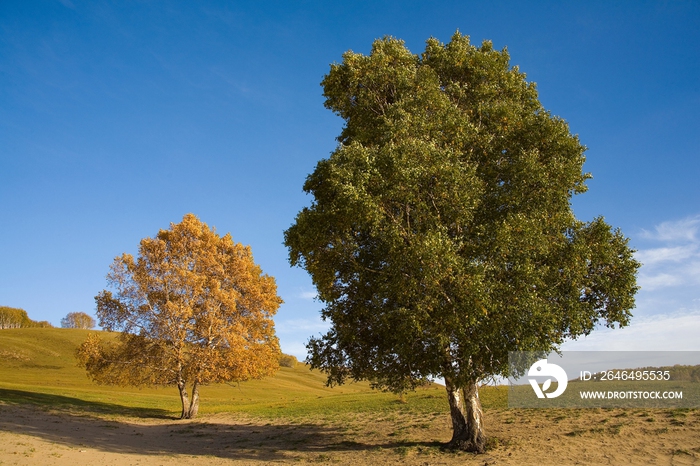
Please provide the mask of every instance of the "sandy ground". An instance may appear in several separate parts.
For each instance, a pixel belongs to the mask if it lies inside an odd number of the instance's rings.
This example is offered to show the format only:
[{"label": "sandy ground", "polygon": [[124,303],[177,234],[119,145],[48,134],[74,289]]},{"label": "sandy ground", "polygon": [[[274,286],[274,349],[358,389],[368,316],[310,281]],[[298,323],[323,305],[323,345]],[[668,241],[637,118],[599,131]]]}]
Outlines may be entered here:
[{"label": "sandy ground", "polygon": [[642,464],[673,465],[700,464],[700,411],[637,410],[486,410],[486,424],[490,448],[486,454],[453,453],[442,449],[440,443],[450,439],[449,416],[350,415],[329,420],[322,418],[272,421],[232,415],[205,416],[195,421],[156,419],[111,418],[6,405],[0,404],[0,465],[162,465],[171,464],[194,465],[235,465],[281,463],[313,464],[504,465]]}]

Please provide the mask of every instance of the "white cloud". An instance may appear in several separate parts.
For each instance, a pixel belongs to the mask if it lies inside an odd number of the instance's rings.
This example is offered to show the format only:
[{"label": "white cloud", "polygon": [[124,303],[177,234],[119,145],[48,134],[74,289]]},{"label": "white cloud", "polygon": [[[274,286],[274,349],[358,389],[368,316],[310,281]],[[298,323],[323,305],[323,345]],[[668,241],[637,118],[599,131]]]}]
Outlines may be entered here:
[{"label": "white cloud", "polygon": [[696,237],[700,224],[700,215],[685,218],[681,220],[664,222],[655,227],[655,232],[650,232],[643,230],[642,236],[649,239],[666,242],[675,242],[679,241],[698,242]]},{"label": "white cloud", "polygon": [[675,221],[667,221],[655,226],[652,231],[643,231],[641,235],[651,247],[637,251],[634,257],[643,264],[639,271],[638,282],[642,289],[637,296],[638,308],[632,311],[635,316],[628,327],[617,329],[601,328],[576,341],[566,342],[561,348],[570,351],[581,350],[682,351],[700,351],[700,299],[700,223],[700,214]]},{"label": "white cloud", "polygon": [[697,278],[695,279],[700,278],[700,255],[696,256],[699,260],[696,260],[688,264],[686,268],[686,273],[690,276]]},{"label": "white cloud", "polygon": [[653,232],[643,231],[641,236],[656,243],[661,243],[660,247],[639,250],[635,254],[635,258],[643,264],[640,270],[639,283],[643,291],[653,291],[665,288],[700,285],[700,240],[697,235],[700,227],[700,216],[692,216],[681,220],[664,222],[656,226]]},{"label": "white cloud", "polygon": [[682,285],[684,283],[684,279],[680,274],[662,273],[654,275],[649,275],[641,273],[638,278],[638,283],[642,290],[649,291],[657,290],[657,289]]},{"label": "white cloud", "polygon": [[693,255],[697,253],[698,248],[696,244],[681,246],[656,248],[639,251],[635,253],[635,258],[643,264],[648,266],[667,261],[678,262],[693,257]]},{"label": "white cloud", "polygon": [[600,329],[593,332],[588,336],[575,341],[569,341],[562,346],[562,350],[571,351],[700,351],[700,311],[687,311],[668,315],[659,315],[636,319],[627,327],[620,329]]}]

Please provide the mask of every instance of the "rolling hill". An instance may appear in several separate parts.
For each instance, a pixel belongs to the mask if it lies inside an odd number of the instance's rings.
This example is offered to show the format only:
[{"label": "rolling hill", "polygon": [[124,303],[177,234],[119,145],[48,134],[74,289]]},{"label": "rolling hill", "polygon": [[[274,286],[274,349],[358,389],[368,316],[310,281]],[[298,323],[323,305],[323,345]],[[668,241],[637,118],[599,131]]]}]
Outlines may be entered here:
[{"label": "rolling hill", "polygon": [[[46,328],[27,328],[0,330],[0,400],[15,403],[32,403],[54,408],[75,409],[141,416],[172,416],[179,412],[180,404],[175,387],[140,388],[97,385],[87,378],[84,370],[77,366],[74,356],[75,349],[93,330]],[[294,417],[320,414],[393,410],[404,408],[428,412],[448,413],[448,409],[443,387],[435,385],[407,395],[407,404],[393,394],[372,390],[367,383],[353,383],[333,388],[325,387],[325,376],[317,371],[311,371],[302,363],[293,368],[283,367],[274,377],[235,384],[212,384],[201,389],[201,413],[240,412],[261,416],[280,417]],[[484,404],[501,404],[501,394],[484,392]],[[99,332],[103,339],[115,338],[115,333]]]}]

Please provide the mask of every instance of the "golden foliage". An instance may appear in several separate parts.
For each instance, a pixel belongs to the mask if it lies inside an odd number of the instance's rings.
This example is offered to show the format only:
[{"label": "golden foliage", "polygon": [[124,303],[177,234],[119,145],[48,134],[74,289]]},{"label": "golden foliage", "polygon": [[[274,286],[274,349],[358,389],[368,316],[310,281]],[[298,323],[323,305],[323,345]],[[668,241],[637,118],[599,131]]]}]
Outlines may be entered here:
[{"label": "golden foliage", "polygon": [[89,315],[83,312],[69,312],[61,321],[61,328],[67,328],[90,329],[95,326],[95,320]]},{"label": "golden foliage", "polygon": [[292,355],[282,354],[281,354],[279,358],[279,365],[283,367],[294,368],[298,363],[298,361],[296,357]]},{"label": "golden foliage", "polygon": [[37,327],[44,328],[50,328],[53,326],[47,321],[35,321],[29,318],[26,311],[20,308],[15,308],[4,306],[0,306],[0,329],[21,328]]},{"label": "golden foliage", "polygon": [[[282,301],[278,296],[274,278],[264,274],[254,262],[250,247],[235,243],[229,233],[222,237],[192,214],[187,214],[179,224],[172,224],[168,230],[161,230],[155,238],[141,240],[138,259],[128,254],[115,258],[107,278],[115,294],[105,289],[96,296],[98,320],[104,329],[123,331],[117,344],[108,348],[93,335],[78,349],[77,356],[91,378],[100,383],[127,385],[178,385],[183,403],[183,417],[191,417],[196,414],[197,386],[208,383],[240,381],[272,375],[279,367],[280,350],[272,318]],[[192,404],[190,408],[186,387],[189,383],[192,388]]]}]

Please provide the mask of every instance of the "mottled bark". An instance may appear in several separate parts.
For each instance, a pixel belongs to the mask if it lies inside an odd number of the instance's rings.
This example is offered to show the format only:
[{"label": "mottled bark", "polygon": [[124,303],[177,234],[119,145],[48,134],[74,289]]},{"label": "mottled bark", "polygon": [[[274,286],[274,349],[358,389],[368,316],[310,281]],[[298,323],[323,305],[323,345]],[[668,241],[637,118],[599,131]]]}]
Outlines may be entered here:
[{"label": "mottled bark", "polygon": [[182,414],[180,414],[180,419],[194,419],[199,411],[199,385],[196,381],[192,386],[192,399],[187,394],[187,385],[183,382],[178,382],[177,387],[180,392],[180,400],[182,403]]},{"label": "mottled bark", "polygon": [[196,417],[198,413],[199,403],[199,393],[198,388],[199,384],[195,382],[192,387],[192,394],[191,399],[188,394],[185,382],[179,382],[178,387],[182,404],[182,411],[180,419],[192,419]]},{"label": "mottled bark", "polygon": [[189,394],[188,396],[186,385],[184,381],[181,381],[177,384],[179,392],[182,405],[182,410],[181,414],[180,419],[189,419],[190,405]]},{"label": "mottled bark", "polygon": [[483,413],[480,400],[478,394],[478,387],[475,382],[467,384],[464,388],[456,385],[446,378],[446,388],[450,407],[453,430],[453,436],[448,445],[452,448],[472,452],[483,453],[485,450],[485,443],[486,439],[484,430],[483,417]]},{"label": "mottled bark", "polygon": [[198,412],[199,404],[199,399],[198,384],[199,383],[195,382],[192,389],[192,396],[190,404],[190,407],[187,419],[193,419],[197,416]]}]

